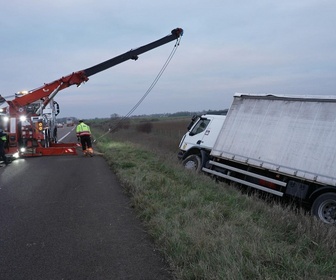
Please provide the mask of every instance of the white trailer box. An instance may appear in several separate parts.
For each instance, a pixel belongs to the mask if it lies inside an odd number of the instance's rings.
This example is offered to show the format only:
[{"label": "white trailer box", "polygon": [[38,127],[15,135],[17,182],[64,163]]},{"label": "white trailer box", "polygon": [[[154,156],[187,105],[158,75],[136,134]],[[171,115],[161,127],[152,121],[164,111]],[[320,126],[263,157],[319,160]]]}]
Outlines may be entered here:
[{"label": "white trailer box", "polygon": [[322,96],[292,96],[235,94],[234,99],[220,133],[211,152],[211,156],[226,159],[233,160],[254,166],[258,166],[266,169],[299,177],[336,187],[336,97]]}]

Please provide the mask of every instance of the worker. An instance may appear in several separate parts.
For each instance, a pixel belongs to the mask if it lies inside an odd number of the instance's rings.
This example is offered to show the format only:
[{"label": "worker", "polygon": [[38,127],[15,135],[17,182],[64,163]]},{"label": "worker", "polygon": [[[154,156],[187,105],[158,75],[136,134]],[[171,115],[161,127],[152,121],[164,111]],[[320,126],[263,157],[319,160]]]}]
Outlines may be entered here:
[{"label": "worker", "polygon": [[0,159],[2,159],[6,166],[9,164],[9,160],[7,158],[5,154],[5,146],[7,139],[7,134],[2,130],[4,129],[0,128]]},{"label": "worker", "polygon": [[89,125],[85,124],[83,120],[79,120],[79,123],[76,128],[76,133],[78,141],[79,142],[81,142],[83,154],[86,156],[88,155],[92,157],[93,155],[92,143],[91,138],[91,131]]}]

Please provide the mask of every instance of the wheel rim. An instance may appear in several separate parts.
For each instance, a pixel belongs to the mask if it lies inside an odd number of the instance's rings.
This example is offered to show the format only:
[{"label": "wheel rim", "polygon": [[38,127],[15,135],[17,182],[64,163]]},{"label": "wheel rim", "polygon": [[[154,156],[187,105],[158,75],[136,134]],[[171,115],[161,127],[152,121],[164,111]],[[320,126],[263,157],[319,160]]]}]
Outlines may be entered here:
[{"label": "wheel rim", "polygon": [[318,209],[318,216],[325,222],[331,224],[336,223],[336,201],[330,199],[323,202]]},{"label": "wheel rim", "polygon": [[193,161],[189,160],[191,161],[187,161],[185,164],[185,168],[188,169],[192,170],[196,170],[197,166],[197,164]]}]

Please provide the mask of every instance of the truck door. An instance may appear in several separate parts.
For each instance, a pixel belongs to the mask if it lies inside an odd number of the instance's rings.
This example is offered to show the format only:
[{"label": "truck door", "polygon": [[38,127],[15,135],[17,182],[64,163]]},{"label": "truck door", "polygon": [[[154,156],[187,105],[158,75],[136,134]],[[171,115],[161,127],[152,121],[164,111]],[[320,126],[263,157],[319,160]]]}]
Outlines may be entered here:
[{"label": "truck door", "polygon": [[192,140],[193,138],[192,142],[199,145],[203,145],[206,137],[205,136],[209,134],[209,130],[206,129],[208,126],[211,120],[212,119],[206,118],[200,118],[199,120],[189,133],[189,137],[190,136]]}]

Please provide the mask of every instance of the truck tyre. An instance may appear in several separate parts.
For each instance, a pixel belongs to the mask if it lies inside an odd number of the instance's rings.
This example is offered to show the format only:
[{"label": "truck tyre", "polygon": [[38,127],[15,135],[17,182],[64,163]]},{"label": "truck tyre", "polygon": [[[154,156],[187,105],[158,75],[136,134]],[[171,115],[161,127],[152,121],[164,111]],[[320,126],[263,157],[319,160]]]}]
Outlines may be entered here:
[{"label": "truck tyre", "polygon": [[321,195],[314,201],[314,202],[312,206],[312,214],[324,222],[330,224],[336,224],[336,193],[326,193]]},{"label": "truck tyre", "polygon": [[182,162],[183,165],[186,169],[195,171],[196,172],[200,172],[201,168],[201,160],[200,156],[196,155],[189,155],[189,156],[185,158]]}]

